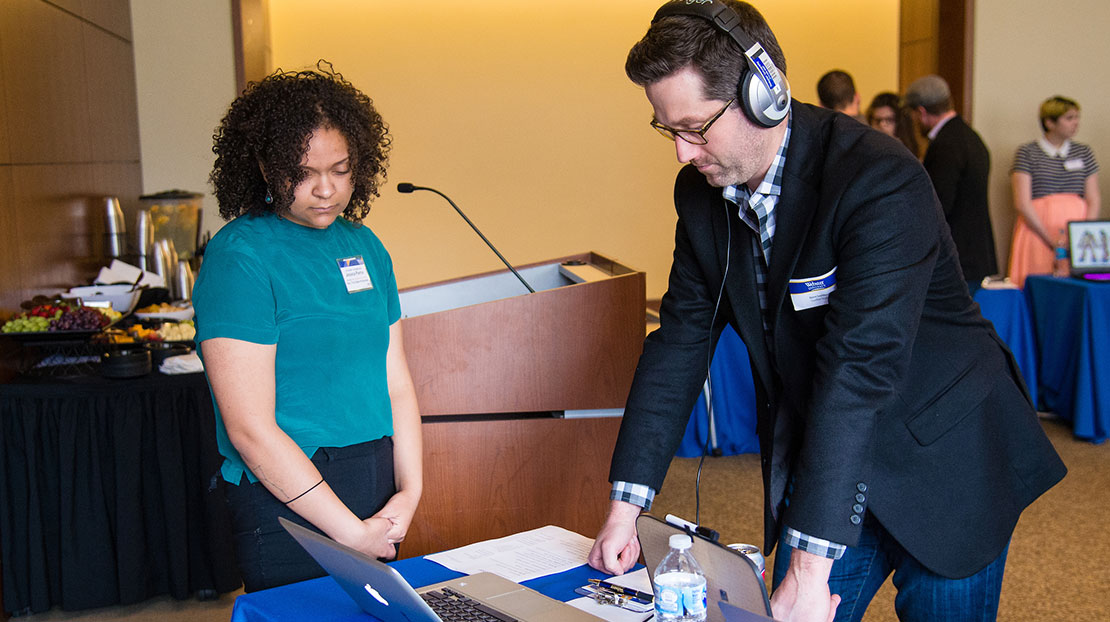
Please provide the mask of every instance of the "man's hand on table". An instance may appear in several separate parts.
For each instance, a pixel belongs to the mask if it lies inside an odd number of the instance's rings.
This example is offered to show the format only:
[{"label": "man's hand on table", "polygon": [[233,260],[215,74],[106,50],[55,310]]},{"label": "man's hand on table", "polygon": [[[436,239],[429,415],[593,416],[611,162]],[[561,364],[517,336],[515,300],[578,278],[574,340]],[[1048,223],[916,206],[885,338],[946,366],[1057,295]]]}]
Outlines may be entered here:
[{"label": "man's hand on table", "polygon": [[641,511],[641,507],[622,501],[613,500],[607,518],[596,538],[588,557],[588,562],[590,566],[600,571],[615,575],[623,574],[637,563],[640,553],[640,548],[636,531],[635,522]]}]

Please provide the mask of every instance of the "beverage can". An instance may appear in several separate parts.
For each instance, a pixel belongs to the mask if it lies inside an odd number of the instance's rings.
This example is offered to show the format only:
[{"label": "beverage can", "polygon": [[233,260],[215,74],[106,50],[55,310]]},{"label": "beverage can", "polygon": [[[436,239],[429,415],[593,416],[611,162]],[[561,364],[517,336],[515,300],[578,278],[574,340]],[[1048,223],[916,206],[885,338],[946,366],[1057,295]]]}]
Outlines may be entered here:
[{"label": "beverage can", "polygon": [[765,559],[758,546],[742,543],[727,544],[728,548],[736,551],[748,557],[755,565],[759,573],[761,578],[765,579]]}]

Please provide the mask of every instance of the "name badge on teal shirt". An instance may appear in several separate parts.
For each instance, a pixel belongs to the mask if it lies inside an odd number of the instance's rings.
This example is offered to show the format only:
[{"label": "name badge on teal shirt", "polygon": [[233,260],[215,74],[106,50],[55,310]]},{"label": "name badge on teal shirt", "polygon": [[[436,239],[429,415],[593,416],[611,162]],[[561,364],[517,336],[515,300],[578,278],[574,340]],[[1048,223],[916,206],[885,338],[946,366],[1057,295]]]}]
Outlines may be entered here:
[{"label": "name badge on teal shirt", "polygon": [[836,266],[833,269],[823,275],[809,278],[793,279],[789,280],[789,291],[795,312],[828,304],[830,294],[836,290]]},{"label": "name badge on teal shirt", "polygon": [[373,289],[373,284],[366,268],[365,263],[361,255],[352,257],[336,259],[338,266],[346,286],[348,293],[353,293]]}]

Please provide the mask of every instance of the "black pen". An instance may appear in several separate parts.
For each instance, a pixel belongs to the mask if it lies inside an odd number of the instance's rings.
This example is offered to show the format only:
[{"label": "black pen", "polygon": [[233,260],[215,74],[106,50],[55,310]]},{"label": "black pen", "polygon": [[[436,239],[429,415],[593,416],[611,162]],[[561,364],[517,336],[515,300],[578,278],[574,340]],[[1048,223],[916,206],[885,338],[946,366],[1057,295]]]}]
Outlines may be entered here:
[{"label": "black pen", "polygon": [[601,579],[590,578],[589,582],[600,587],[621,595],[627,596],[645,604],[650,604],[653,600],[653,595],[617,585]]}]

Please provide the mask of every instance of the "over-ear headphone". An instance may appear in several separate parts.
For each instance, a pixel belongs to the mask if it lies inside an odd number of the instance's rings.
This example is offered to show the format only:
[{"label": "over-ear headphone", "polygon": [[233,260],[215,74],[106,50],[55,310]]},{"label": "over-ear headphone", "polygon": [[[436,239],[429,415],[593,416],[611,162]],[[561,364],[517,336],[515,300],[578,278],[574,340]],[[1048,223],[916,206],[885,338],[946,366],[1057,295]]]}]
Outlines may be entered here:
[{"label": "over-ear headphone", "polygon": [[651,23],[666,17],[680,15],[699,17],[709,21],[735,41],[744,52],[748,68],[738,80],[737,99],[747,117],[762,127],[774,127],[786,118],[790,109],[790,88],[786,77],[780,73],[770,56],[759,42],[747,35],[740,27],[741,18],[735,11],[720,1],[708,0],[672,0],[659,8]]}]

